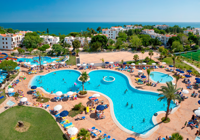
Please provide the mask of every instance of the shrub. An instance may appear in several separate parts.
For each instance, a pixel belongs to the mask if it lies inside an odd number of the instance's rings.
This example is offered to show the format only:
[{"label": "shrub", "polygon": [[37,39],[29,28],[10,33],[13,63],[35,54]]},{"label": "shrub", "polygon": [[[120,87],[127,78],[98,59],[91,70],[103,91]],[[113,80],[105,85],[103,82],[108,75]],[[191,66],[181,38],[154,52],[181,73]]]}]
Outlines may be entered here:
[{"label": "shrub", "polygon": [[79,93],[80,95],[84,95],[87,94],[87,91],[80,91]]},{"label": "shrub", "polygon": [[81,108],[82,104],[83,103],[78,103],[80,104],[75,105],[73,109],[74,110],[79,110]]}]

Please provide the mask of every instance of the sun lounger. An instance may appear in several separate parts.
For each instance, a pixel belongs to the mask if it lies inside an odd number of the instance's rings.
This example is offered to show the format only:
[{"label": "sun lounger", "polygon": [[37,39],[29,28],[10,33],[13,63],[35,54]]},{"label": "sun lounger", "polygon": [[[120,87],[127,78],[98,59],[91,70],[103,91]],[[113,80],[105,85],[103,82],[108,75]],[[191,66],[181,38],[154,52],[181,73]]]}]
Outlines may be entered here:
[{"label": "sun lounger", "polygon": [[69,123],[69,120],[65,120],[59,123],[63,126],[65,126],[63,125]]},{"label": "sun lounger", "polygon": [[90,128],[87,130],[90,131],[90,132],[94,130],[96,128],[94,127]]},{"label": "sun lounger", "polygon": [[97,99],[95,99],[94,102],[97,103],[100,101]]},{"label": "sun lounger", "polygon": [[4,97],[5,96],[1,96],[0,99],[3,99]]},{"label": "sun lounger", "polygon": [[56,118],[61,116],[59,115],[61,114],[56,114],[55,116]]},{"label": "sun lounger", "polygon": [[47,108],[51,105],[47,105],[46,104],[45,109],[49,109]]},{"label": "sun lounger", "polygon": [[71,121],[70,123],[64,124],[64,128],[69,128],[74,126]]},{"label": "sun lounger", "polygon": [[11,92],[13,93],[8,93],[9,96],[14,96],[15,94],[15,92]]}]

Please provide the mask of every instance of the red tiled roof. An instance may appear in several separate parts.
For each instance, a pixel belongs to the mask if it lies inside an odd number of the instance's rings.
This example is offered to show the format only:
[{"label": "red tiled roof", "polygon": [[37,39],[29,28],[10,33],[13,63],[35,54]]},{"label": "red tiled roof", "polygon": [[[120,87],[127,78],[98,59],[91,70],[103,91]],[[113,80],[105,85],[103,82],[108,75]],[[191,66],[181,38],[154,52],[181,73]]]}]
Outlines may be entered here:
[{"label": "red tiled roof", "polygon": [[102,31],[107,31],[109,29],[102,29]]},{"label": "red tiled roof", "polygon": [[6,37],[6,34],[0,34],[1,36]]}]

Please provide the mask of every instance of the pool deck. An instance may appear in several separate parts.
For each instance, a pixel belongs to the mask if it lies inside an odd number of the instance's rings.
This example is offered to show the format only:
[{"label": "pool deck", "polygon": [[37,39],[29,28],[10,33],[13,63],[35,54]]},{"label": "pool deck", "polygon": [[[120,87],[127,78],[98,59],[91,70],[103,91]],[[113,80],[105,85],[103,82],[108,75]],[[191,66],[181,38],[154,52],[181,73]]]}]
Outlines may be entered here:
[{"label": "pool deck", "polygon": [[[164,124],[166,123],[160,123],[161,118],[166,114],[161,114],[156,118],[159,126],[158,130],[157,130],[146,139],[150,140],[154,140],[160,136],[162,137],[169,136],[175,132],[179,132],[184,138],[184,139],[188,138],[191,140],[195,139],[195,132],[199,129],[195,128],[193,130],[189,127],[182,128],[187,120],[187,123],[191,118],[193,114],[193,110],[199,108],[198,102],[199,98],[190,97],[192,92],[193,91],[198,92],[198,90],[188,90],[191,92],[187,95],[189,98],[182,102],[180,106],[177,111],[169,116],[171,120],[170,123]],[[102,133],[105,133],[109,135],[117,140],[123,140],[129,137],[134,137],[138,140],[143,140],[145,139],[127,133],[120,129],[113,120],[111,114],[110,109],[106,109],[104,113],[106,118],[102,120],[95,120],[94,116],[94,112],[89,114],[81,114],[78,116],[86,116],[86,119],[84,120],[75,121],[75,118],[67,117],[78,129],[83,128],[90,128],[94,126],[98,129],[102,130]],[[15,87],[15,91],[19,90],[23,90],[26,98],[27,97],[29,102],[34,103],[36,100],[32,98],[32,95],[26,93],[29,91],[28,86],[29,82],[35,74],[29,75],[26,74],[27,68],[21,68],[21,75],[25,74],[26,79],[21,82]],[[53,107],[59,104],[63,106],[62,110],[70,110],[76,104],[81,102],[85,106],[88,100],[87,98],[78,98],[77,100],[67,101],[53,102],[49,102],[50,106],[49,110],[54,108]],[[136,70],[132,73],[124,71],[120,71],[129,77],[133,85],[138,89],[145,90],[155,91],[162,86],[166,84],[158,84],[157,87],[153,87],[144,85],[138,85],[135,81],[138,69],[134,69]],[[6,106],[6,101],[11,100],[17,103],[20,100],[16,101],[13,97],[8,97],[4,103],[0,105],[0,113],[4,110],[2,107]],[[109,103],[109,101],[105,96],[101,96],[97,98],[102,101],[103,99],[105,104]],[[178,82],[178,86],[186,90],[186,85],[182,83],[182,78]],[[153,71],[163,72],[172,75],[172,73],[159,68]],[[46,94],[43,96],[51,98],[55,97],[54,95]],[[39,73],[36,75],[41,75],[49,72],[45,70],[43,73]],[[95,93],[90,91],[88,97]],[[193,82],[195,81],[195,77],[192,77],[191,80]],[[144,74],[147,75],[146,71],[143,70]],[[70,69],[76,68],[74,65]],[[65,132],[60,125],[62,131]],[[41,89],[36,89],[41,92]],[[91,70],[85,70],[88,72]],[[90,139],[96,139],[95,137]],[[51,70],[51,72],[53,71],[55,70]],[[63,68],[66,69],[68,68]]]}]

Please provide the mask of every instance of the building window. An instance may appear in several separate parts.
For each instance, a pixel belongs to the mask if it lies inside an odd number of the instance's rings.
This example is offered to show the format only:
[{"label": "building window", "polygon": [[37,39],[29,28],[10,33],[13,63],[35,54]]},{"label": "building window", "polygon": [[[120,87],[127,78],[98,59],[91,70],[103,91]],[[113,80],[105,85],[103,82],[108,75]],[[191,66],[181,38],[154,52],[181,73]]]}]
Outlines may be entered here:
[{"label": "building window", "polygon": [[5,48],[5,46],[2,47]]},{"label": "building window", "polygon": [[7,41],[7,38],[6,39]]},{"label": "building window", "polygon": [[1,39],[4,40],[4,38]]},{"label": "building window", "polygon": [[1,43],[4,44],[4,42]]},{"label": "building window", "polygon": [[8,42],[5,43],[8,44]]},{"label": "building window", "polygon": [[8,46],[5,47],[8,48]]}]

